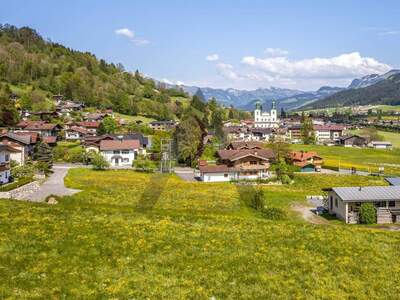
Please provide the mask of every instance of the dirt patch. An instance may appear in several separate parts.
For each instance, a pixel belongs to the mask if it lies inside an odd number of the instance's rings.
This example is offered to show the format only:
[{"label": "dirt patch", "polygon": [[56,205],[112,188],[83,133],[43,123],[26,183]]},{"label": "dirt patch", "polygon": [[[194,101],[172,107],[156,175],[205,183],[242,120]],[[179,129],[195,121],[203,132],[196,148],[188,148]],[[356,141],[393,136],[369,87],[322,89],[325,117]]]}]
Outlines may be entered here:
[{"label": "dirt patch", "polygon": [[320,225],[325,224],[329,224],[329,222],[325,219],[319,216],[315,215],[312,211],[313,208],[308,206],[305,206],[300,204],[296,204],[292,206],[292,210],[293,210],[301,214],[302,218],[308,222],[314,224]]}]

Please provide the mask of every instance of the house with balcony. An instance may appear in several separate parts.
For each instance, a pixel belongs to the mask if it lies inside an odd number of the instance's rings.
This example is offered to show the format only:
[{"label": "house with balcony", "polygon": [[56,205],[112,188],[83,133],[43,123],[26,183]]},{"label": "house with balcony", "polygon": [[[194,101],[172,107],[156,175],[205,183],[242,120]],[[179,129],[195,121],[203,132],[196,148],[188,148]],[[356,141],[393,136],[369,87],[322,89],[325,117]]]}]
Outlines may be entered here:
[{"label": "house with balcony", "polygon": [[28,157],[32,155],[35,143],[32,142],[32,135],[28,134],[22,135],[11,132],[7,132],[0,135],[0,145],[7,145],[19,151],[16,152],[10,152],[10,159],[21,165],[25,163]]},{"label": "house with balcony", "polygon": [[318,172],[320,171],[322,166],[323,160],[316,152],[312,151],[306,152],[308,151],[293,151],[289,153],[289,159],[291,160],[292,164],[298,167],[299,167],[301,172]]},{"label": "house with balcony", "polygon": [[88,131],[84,128],[76,126],[73,126],[68,129],[65,130],[65,139],[69,141],[79,141],[83,140],[88,133]]},{"label": "house with balcony", "polygon": [[275,155],[271,149],[227,149],[218,151],[218,165],[209,165],[204,162],[199,165],[200,177],[201,180],[207,182],[216,182],[236,180],[250,180],[270,178],[272,174],[270,168],[271,162],[275,159]]},{"label": "house with balcony", "polygon": [[11,154],[13,153],[17,153],[20,151],[16,149],[4,144],[0,144],[0,185],[3,184],[9,183],[11,178],[10,167]]}]

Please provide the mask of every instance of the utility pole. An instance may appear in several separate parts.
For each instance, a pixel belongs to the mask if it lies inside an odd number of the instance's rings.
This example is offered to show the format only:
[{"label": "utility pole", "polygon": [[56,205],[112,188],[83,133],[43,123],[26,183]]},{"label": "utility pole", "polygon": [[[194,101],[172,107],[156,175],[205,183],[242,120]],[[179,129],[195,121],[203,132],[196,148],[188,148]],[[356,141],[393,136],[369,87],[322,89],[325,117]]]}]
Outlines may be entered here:
[{"label": "utility pole", "polygon": [[160,153],[161,157],[160,166],[160,172],[163,173],[171,173],[172,171],[172,144],[170,139],[161,139],[160,142]]}]

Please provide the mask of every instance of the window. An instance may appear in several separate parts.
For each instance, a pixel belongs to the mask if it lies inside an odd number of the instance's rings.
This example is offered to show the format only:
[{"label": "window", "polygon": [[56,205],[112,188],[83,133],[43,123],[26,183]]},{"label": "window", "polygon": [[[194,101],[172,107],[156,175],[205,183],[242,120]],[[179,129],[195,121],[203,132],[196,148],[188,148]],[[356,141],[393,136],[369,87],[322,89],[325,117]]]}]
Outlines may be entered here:
[{"label": "window", "polygon": [[125,162],[129,162],[129,158],[124,158],[123,161]]},{"label": "window", "polygon": [[338,200],[339,199],[335,198],[335,207],[338,207]]},{"label": "window", "polygon": [[129,154],[129,150],[122,150],[122,154]]},{"label": "window", "polygon": [[256,165],[257,163],[257,161],[250,161],[251,166],[252,165]]},{"label": "window", "polygon": [[114,149],[113,154],[120,154],[120,151],[119,150],[115,150]]},{"label": "window", "polygon": [[224,174],[224,177],[227,178],[228,176],[228,174]]},{"label": "window", "polygon": [[396,206],[396,202],[394,201],[389,201],[389,207],[395,207]]},{"label": "window", "polygon": [[6,154],[5,156],[5,160],[6,162],[9,161],[9,154]]}]

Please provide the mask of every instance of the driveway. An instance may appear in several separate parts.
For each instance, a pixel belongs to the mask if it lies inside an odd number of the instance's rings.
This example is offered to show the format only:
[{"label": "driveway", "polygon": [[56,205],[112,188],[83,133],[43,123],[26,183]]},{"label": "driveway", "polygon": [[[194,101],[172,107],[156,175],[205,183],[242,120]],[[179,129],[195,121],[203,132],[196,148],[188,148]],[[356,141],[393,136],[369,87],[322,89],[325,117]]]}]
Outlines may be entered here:
[{"label": "driveway", "polygon": [[195,173],[193,168],[185,167],[176,167],[175,169],[174,167],[174,172],[181,178],[186,181],[192,182],[197,181],[198,181],[195,177]]},{"label": "driveway", "polygon": [[64,178],[67,174],[69,169],[78,167],[82,167],[80,165],[66,164],[55,164],[53,167],[53,172],[45,182],[40,186],[38,190],[27,196],[26,195],[26,200],[38,202],[44,201],[49,195],[53,195],[62,196],[72,195],[80,191],[75,189],[66,188],[64,184]]}]

